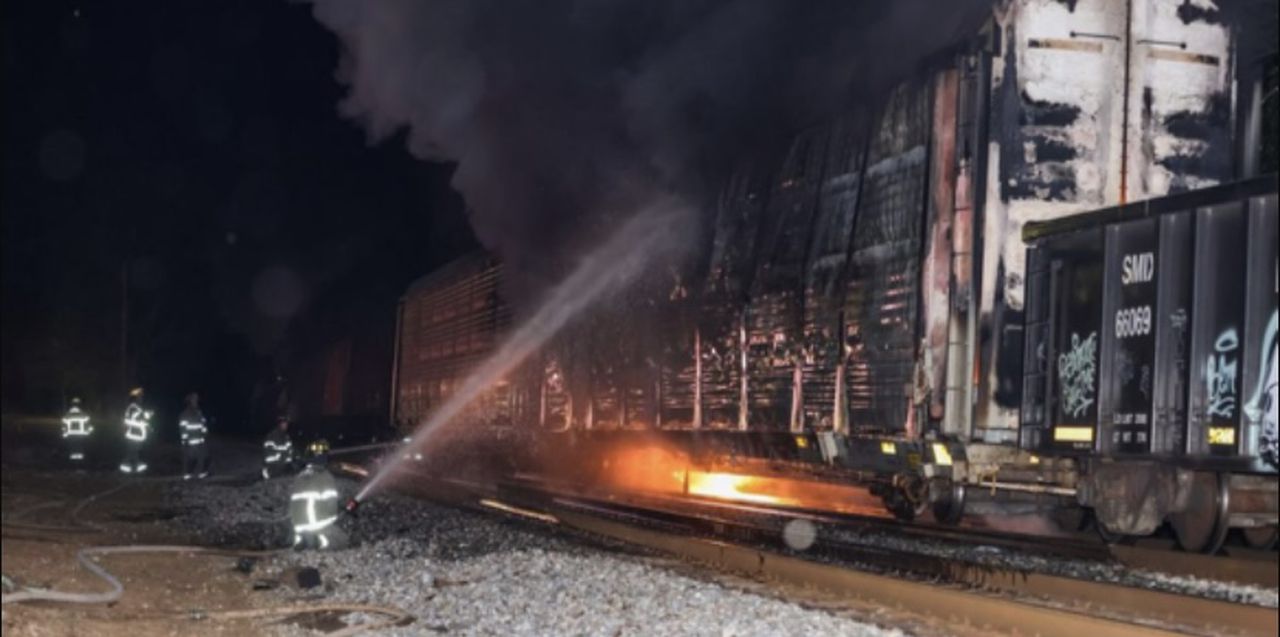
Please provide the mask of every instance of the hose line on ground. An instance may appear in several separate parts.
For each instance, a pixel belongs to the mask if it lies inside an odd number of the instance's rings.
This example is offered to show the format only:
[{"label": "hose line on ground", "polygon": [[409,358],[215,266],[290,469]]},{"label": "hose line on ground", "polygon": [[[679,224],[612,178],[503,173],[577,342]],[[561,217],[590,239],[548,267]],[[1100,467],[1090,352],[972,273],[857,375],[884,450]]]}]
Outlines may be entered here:
[{"label": "hose line on ground", "polygon": [[[118,601],[124,593],[124,586],[118,579],[92,558],[99,556],[146,553],[181,553],[218,555],[236,557],[266,557],[278,554],[284,550],[267,550],[263,551],[235,550],[185,545],[120,545],[88,547],[78,550],[76,556],[81,565],[108,584],[110,590],[94,593],[78,593],[32,588],[0,595],[0,604],[40,601],[81,604],[108,604]],[[196,619],[218,619],[229,620],[326,612],[368,613],[386,616],[388,619],[349,626],[326,634],[330,637],[348,637],[363,632],[391,626],[412,620],[412,615],[396,608],[371,605],[338,603],[334,604],[300,605],[241,610],[178,612],[174,614]],[[125,482],[83,499],[69,512],[73,525],[42,525],[5,521],[5,526],[45,530],[88,531],[107,532],[105,528],[97,524],[80,520],[79,516],[87,506],[100,499],[122,490],[134,482]],[[16,518],[35,510],[29,508]],[[6,575],[6,585],[12,584]]]},{"label": "hose line on ground", "polygon": [[[29,588],[15,593],[3,595],[2,604],[38,601],[85,604],[108,604],[118,601],[125,591],[122,583],[113,575],[93,560],[93,556],[146,553],[184,553],[220,555],[238,557],[263,557],[277,554],[283,551],[241,551],[182,545],[122,545],[84,548],[77,552],[77,559],[83,566],[108,584],[109,590],[96,593],[73,593],[61,591]],[[327,634],[331,637],[347,637],[366,631],[395,625],[412,619],[412,615],[395,608],[371,605],[338,603],[330,604],[282,606],[257,609],[175,613],[195,619],[215,619],[230,620],[272,616],[306,614],[324,612],[362,612],[387,616],[388,619],[349,626]]]}]

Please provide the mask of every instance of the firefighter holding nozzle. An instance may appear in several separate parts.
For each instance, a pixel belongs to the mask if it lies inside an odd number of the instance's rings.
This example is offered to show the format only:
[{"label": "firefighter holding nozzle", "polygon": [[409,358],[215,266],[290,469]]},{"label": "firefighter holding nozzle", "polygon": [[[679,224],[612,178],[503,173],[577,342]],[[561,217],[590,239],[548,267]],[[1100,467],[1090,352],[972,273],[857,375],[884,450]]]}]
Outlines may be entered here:
[{"label": "firefighter holding nozzle", "polygon": [[144,473],[149,465],[141,459],[141,451],[150,434],[151,428],[151,420],[153,412],[142,407],[143,391],[142,387],[135,387],[130,392],[130,402],[125,411],[123,419],[126,448],[125,456],[119,467],[122,473]]},{"label": "firefighter holding nozzle", "polygon": [[337,523],[340,512],[339,497],[336,480],[327,467],[329,444],[322,439],[308,445],[306,468],[295,477],[290,498],[289,512],[293,530],[293,545],[295,549],[337,549],[346,547],[348,543],[347,534]]}]

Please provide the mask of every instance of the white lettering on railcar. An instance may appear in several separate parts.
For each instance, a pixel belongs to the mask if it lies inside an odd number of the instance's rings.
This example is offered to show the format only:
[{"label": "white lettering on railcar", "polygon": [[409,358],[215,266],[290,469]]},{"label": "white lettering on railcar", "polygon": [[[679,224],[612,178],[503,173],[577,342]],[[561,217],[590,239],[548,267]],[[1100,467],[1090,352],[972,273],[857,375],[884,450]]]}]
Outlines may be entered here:
[{"label": "white lettering on railcar", "polygon": [[1121,281],[1123,285],[1127,285],[1148,282],[1152,280],[1154,275],[1154,255],[1151,251],[1144,253],[1125,255],[1122,260],[1122,266]]},{"label": "white lettering on railcar", "polygon": [[1116,313],[1115,326],[1115,333],[1117,338],[1122,339],[1130,337],[1146,335],[1150,333],[1152,325],[1152,311],[1150,306],[1140,306],[1142,307],[1125,308],[1120,310]]}]

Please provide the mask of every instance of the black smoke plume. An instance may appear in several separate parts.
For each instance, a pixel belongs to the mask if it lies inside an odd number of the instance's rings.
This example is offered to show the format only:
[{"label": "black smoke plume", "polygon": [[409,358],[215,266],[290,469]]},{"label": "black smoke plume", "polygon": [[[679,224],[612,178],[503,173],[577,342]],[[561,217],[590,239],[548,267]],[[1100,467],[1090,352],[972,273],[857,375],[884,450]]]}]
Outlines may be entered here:
[{"label": "black smoke plume", "polygon": [[515,289],[532,290],[549,281],[615,222],[659,194],[674,194],[711,215],[709,201],[736,159],[776,147],[798,128],[842,111],[873,108],[877,94],[915,68],[921,58],[972,32],[989,11],[989,0],[515,0],[314,0],[314,16],[339,37],[343,52],[337,73],[350,92],[340,105],[341,114],[360,122],[374,142],[405,131],[409,150],[420,158],[457,163],[453,184],[466,198],[478,238],[525,280]]}]

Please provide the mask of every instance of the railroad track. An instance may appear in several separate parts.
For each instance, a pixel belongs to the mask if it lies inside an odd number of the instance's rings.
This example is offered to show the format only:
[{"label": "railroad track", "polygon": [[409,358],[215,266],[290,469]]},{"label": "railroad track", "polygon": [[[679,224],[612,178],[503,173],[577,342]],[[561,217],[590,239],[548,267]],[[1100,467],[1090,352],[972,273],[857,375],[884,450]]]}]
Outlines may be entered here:
[{"label": "railroad track", "polygon": [[[817,524],[839,529],[842,535],[880,536],[940,542],[955,546],[985,546],[1051,559],[1057,558],[1104,564],[1116,564],[1126,568],[1269,588],[1275,588],[1280,582],[1280,570],[1274,552],[1242,551],[1248,557],[1203,555],[1180,551],[1170,546],[1148,541],[1137,545],[1107,544],[1098,539],[1067,536],[1052,537],[963,526],[942,526],[845,513],[805,509],[781,508],[696,497],[673,497],[629,494],[609,500],[649,510],[665,511],[686,515],[712,515],[718,511],[729,517],[722,522],[731,522],[739,517],[788,520],[801,517]],[[525,476],[507,483],[512,488],[577,495],[572,486],[543,483]]]},{"label": "railroad track", "polygon": [[[526,481],[496,485],[480,485],[453,480],[415,491],[460,505],[485,508],[557,523],[584,532],[643,546],[732,572],[801,587],[817,587],[849,602],[915,617],[926,626],[943,626],[942,632],[1109,636],[1114,635],[1277,635],[1277,609],[1015,569],[976,565],[912,552],[864,545],[824,536],[804,554],[784,554],[779,547],[779,521],[801,517],[747,506],[757,518],[745,519],[724,514],[740,511],[741,507],[705,507],[700,510],[670,510],[565,492]],[[772,513],[773,523],[760,521]]]},{"label": "railroad track", "polygon": [[946,632],[1023,635],[1033,634],[1047,637],[1088,635],[1095,637],[1202,634],[1207,635],[1275,635],[1275,612],[1269,609],[1221,618],[1218,613],[1237,610],[1223,607],[1224,602],[1207,602],[1171,613],[1164,609],[1145,614],[1134,614],[1130,605],[1118,605],[1124,615],[1102,616],[1099,609],[1064,596],[1080,591],[1053,591],[1064,597],[1034,599],[1030,590],[1016,598],[1002,597],[990,591],[915,581],[792,557],[752,547],[667,533],[578,512],[560,510],[556,518],[573,528],[647,547],[745,575],[770,579],[807,587],[815,587],[871,605],[893,609],[899,613],[922,616],[924,624],[943,627]]},{"label": "railroad track", "polygon": [[[1280,565],[1275,552],[1232,548],[1229,556],[1213,556],[1183,552],[1160,540],[1141,540],[1136,545],[1108,544],[1090,534],[1050,537],[970,526],[942,526],[869,515],[787,507],[783,508],[692,496],[664,496],[653,494],[614,495],[613,501],[630,504],[652,511],[667,511],[684,515],[705,515],[720,511],[732,519],[744,516],[757,516],[767,519],[807,519],[816,524],[840,529],[842,534],[916,539],[958,546],[985,546],[1051,559],[1056,558],[1122,566],[1130,569],[1275,589],[1280,582]],[[492,496],[517,491],[578,495],[575,485],[554,483],[529,474],[522,474],[497,482],[475,483],[440,479],[415,472],[412,479],[451,484],[474,491],[482,489]],[[361,470],[351,474],[358,478],[368,475]]]}]

